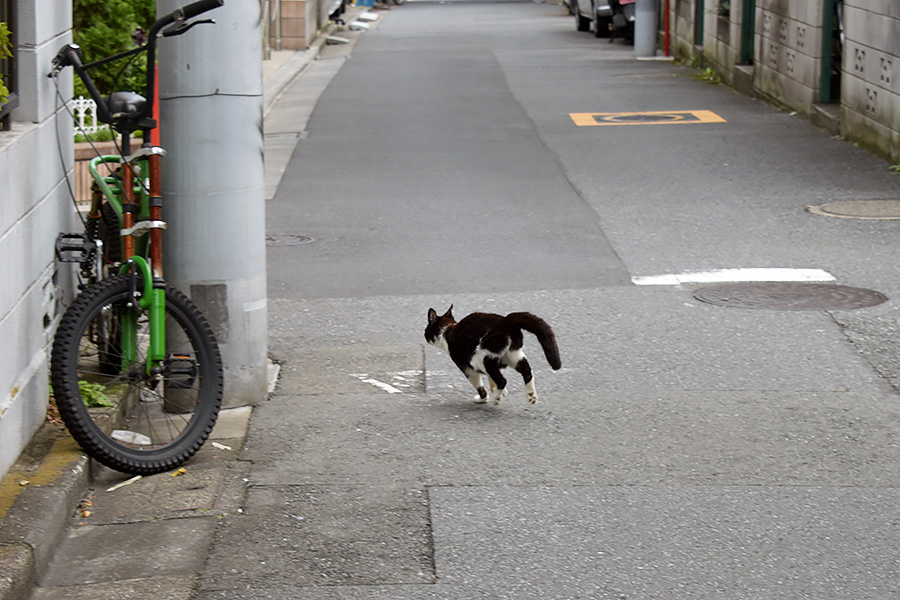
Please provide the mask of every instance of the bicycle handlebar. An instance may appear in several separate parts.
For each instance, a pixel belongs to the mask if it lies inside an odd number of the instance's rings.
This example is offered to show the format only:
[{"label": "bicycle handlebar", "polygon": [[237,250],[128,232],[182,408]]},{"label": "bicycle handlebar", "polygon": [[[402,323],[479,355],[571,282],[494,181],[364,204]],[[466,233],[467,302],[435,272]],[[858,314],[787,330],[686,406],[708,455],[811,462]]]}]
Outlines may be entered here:
[{"label": "bicycle handlebar", "polygon": [[185,19],[189,19],[208,11],[223,5],[225,0],[200,0],[185,6],[179,9],[183,14]]},{"label": "bicycle handlebar", "polygon": [[114,116],[110,113],[109,108],[87,72],[89,68],[145,51],[148,55],[145,92],[147,103],[144,109],[138,113],[127,117],[128,122],[134,124],[136,128],[154,128],[155,123],[147,127],[150,122],[144,121],[152,114],[154,93],[155,71],[155,54],[157,39],[161,30],[168,25],[175,24],[170,30],[163,32],[163,36],[182,35],[196,23],[186,23],[189,19],[224,5],[224,0],[200,0],[179,8],[153,23],[148,33],[148,41],[146,45],[84,65],[81,60],[81,48],[75,44],[69,44],[63,47],[52,61],[53,68],[47,77],[55,77],[65,66],[72,66],[78,76],[82,79],[91,97],[97,105],[97,117],[100,122],[115,125]]}]

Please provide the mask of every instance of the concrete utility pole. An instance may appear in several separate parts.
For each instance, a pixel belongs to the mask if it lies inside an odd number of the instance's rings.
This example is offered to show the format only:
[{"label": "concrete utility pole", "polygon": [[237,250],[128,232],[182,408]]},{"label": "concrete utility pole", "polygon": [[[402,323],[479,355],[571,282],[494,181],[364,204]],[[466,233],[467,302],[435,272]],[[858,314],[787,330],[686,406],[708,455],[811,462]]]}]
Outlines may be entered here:
[{"label": "concrete utility pole", "polygon": [[[266,395],[267,322],[264,168],[263,162],[262,41],[260,3],[243,0],[225,0],[225,5],[202,15],[196,20],[215,19],[215,25],[198,25],[182,36],[159,40],[159,79],[161,144],[169,153],[163,160],[164,219],[170,224],[165,236],[165,277],[190,296],[211,323],[222,352],[225,371],[225,406],[238,406],[260,401]],[[192,0],[157,0],[157,16],[167,14]]]},{"label": "concrete utility pole", "polygon": [[658,17],[657,19],[658,4],[657,0],[636,0],[635,7],[634,46],[634,53],[636,57],[641,58],[654,57],[656,52],[657,28]]}]

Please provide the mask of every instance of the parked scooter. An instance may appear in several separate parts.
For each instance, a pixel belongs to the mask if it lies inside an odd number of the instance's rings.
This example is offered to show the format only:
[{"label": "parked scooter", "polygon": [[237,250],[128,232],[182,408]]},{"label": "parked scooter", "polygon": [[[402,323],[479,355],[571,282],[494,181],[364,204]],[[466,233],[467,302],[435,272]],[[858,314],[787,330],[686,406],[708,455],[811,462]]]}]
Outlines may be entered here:
[{"label": "parked scooter", "polygon": [[635,6],[636,0],[610,0],[609,2],[612,12],[612,21],[610,27],[614,37],[622,37],[627,41],[632,42],[634,38]]}]

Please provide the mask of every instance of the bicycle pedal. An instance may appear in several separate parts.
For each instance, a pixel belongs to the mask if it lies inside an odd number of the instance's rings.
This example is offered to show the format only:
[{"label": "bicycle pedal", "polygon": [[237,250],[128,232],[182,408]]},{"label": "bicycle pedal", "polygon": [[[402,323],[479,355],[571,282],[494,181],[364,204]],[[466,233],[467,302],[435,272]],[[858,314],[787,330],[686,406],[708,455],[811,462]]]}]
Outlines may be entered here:
[{"label": "bicycle pedal", "polygon": [[167,387],[177,389],[190,389],[194,387],[195,381],[199,373],[196,361],[189,356],[173,354],[169,354],[164,363],[163,372],[166,378]]},{"label": "bicycle pedal", "polygon": [[56,257],[60,262],[69,263],[82,263],[91,262],[96,248],[95,244],[84,234],[76,233],[62,233],[57,237],[56,244]]}]

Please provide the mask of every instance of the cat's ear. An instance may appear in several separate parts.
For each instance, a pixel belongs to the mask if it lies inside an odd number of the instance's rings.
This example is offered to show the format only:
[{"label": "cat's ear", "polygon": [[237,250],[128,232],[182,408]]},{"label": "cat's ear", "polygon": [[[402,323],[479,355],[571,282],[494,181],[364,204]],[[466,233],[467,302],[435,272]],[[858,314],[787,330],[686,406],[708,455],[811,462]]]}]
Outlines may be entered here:
[{"label": "cat's ear", "polygon": [[445,314],[444,317],[448,317],[452,319],[452,312],[453,306],[452,303],[450,307],[448,310]]},{"label": "cat's ear", "polygon": [[436,312],[433,308],[429,308],[427,316],[428,316],[428,321],[429,325],[433,324],[438,320],[438,316]]}]

